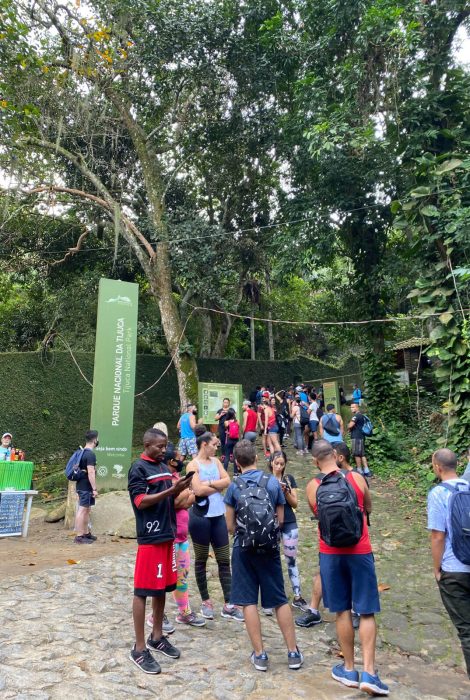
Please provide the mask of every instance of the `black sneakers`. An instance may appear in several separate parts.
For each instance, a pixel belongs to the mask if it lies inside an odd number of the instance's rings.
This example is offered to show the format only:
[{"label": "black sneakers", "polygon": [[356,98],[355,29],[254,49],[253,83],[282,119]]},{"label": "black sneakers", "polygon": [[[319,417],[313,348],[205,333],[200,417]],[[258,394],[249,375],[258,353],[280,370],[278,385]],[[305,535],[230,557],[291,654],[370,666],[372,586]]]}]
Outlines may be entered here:
[{"label": "black sneakers", "polygon": [[151,634],[148,639],[146,644],[148,649],[152,651],[156,651],[161,653],[170,658],[177,659],[180,657],[180,651],[175,647],[171,644],[166,636],[162,636],[160,640],[153,640]]},{"label": "black sneakers", "polygon": [[305,627],[307,628],[313,626],[322,622],[321,615],[317,612],[313,612],[310,609],[302,615],[298,616],[295,620],[295,624],[300,627]]},{"label": "black sneakers", "polygon": [[151,674],[158,674],[161,672],[161,668],[148,649],[144,649],[143,651],[136,651],[134,646],[130,653],[129,657],[131,661],[137,665],[144,673]]}]

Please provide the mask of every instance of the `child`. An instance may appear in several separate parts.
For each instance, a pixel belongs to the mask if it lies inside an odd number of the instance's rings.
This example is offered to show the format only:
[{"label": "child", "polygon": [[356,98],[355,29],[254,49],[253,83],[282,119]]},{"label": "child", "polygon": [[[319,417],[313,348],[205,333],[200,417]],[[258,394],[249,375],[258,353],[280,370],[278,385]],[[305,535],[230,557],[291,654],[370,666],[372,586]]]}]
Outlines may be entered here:
[{"label": "child", "polygon": [[[144,452],[131,466],[128,476],[128,488],[136,520],[138,548],[134,574],[134,588],[133,615],[135,634],[135,644],[130,653],[130,659],[144,672],[150,674],[159,674],[161,669],[149,650],[157,651],[171,658],[179,658],[181,652],[174,647],[162,633],[162,625],[165,603],[165,593],[176,589],[177,573],[174,545],[176,531],[175,498],[189,486],[192,475],[174,483],[171,473],[163,462],[167,444],[167,437],[161,430],[151,429],[144,434]],[[153,631],[145,642],[145,612],[146,600],[148,596],[152,597],[153,609]]]},{"label": "child", "polygon": [[303,662],[303,656],[297,647],[293,618],[285,592],[279,547],[263,550],[241,546],[241,541],[247,534],[240,521],[239,502],[242,491],[237,481],[241,479],[249,486],[260,486],[258,492],[266,490],[276,513],[277,522],[280,527],[283,523],[285,498],[278,480],[271,474],[267,480],[263,472],[257,468],[256,447],[250,442],[243,439],[234,447],[234,456],[241,473],[230,485],[225,496],[227,525],[229,532],[235,533],[232,555],[232,578],[231,603],[242,607],[246,627],[253,649],[250,660],[258,671],[266,671],[268,666],[268,657],[262,642],[260,619],[257,606],[260,591],[262,608],[274,608],[288,651],[288,668],[299,669]]}]

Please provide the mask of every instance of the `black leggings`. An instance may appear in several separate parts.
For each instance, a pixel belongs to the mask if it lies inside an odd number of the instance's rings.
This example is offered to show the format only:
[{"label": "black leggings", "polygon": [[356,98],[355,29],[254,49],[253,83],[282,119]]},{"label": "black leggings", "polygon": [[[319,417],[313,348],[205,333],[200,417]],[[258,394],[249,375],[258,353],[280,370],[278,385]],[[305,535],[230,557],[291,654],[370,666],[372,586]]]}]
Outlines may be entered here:
[{"label": "black leggings", "polygon": [[212,517],[206,517],[195,515],[192,509],[190,509],[189,530],[193,543],[195,559],[195,573],[196,581],[202,601],[208,600],[209,596],[207,583],[206,568],[210,545],[212,545],[218,568],[219,578],[223,593],[225,603],[229,603],[231,586],[230,558],[228,532],[224,515]]}]

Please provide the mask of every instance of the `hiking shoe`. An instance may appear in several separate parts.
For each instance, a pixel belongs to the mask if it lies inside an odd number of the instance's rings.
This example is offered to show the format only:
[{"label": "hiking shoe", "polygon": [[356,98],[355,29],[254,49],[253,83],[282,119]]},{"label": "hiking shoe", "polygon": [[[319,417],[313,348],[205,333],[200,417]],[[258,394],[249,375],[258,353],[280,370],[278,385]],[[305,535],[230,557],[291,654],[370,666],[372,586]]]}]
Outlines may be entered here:
[{"label": "hiking shoe", "polygon": [[353,611],[352,612],[352,623],[353,627],[355,630],[359,629],[360,621],[360,615],[357,613]]},{"label": "hiking shoe", "polygon": [[74,539],[74,543],[79,544],[93,544],[93,540],[89,538],[85,535],[79,535],[81,536],[76,536]]},{"label": "hiking shoe", "polygon": [[292,602],[292,607],[297,608],[303,611],[304,612],[308,612],[309,608],[307,602],[300,596],[295,596]]},{"label": "hiking shoe", "polygon": [[300,668],[303,663],[304,659],[303,655],[300,651],[298,647],[296,647],[296,652],[291,652],[293,651],[288,652],[288,665],[289,669],[296,669]]},{"label": "hiking shoe", "polygon": [[235,606],[231,607],[224,605],[221,612],[221,616],[228,619],[232,619],[240,622],[244,622],[244,617],[242,612],[239,608]]},{"label": "hiking shoe", "polygon": [[295,623],[297,626],[307,628],[313,626],[322,622],[321,616],[318,612],[314,612],[309,608],[304,614],[299,616],[295,619]]},{"label": "hiking shoe", "polygon": [[347,671],[343,663],[333,667],[331,674],[333,679],[337,680],[344,685],[348,687],[357,688],[359,687],[359,672],[355,670]]},{"label": "hiking shoe", "polygon": [[90,532],[83,536],[90,540],[94,542],[95,541],[97,541],[97,537],[95,536]]},{"label": "hiking shoe", "polygon": [[262,608],[262,612],[267,616],[273,616],[273,609],[271,608]]},{"label": "hiking shoe", "polygon": [[151,674],[158,674],[161,672],[161,668],[148,649],[144,649],[144,650],[140,652],[136,651],[134,646],[129,655],[130,660],[138,666],[144,673]]},{"label": "hiking shoe", "polygon": [[374,695],[385,696],[389,695],[389,690],[388,686],[381,681],[378,675],[372,675],[364,671],[363,671],[361,675],[361,681],[359,686],[360,690],[364,691],[370,695]]},{"label": "hiking shoe", "polygon": [[250,657],[250,661],[254,666],[256,670],[261,671],[267,671],[268,665],[268,655],[263,651],[260,655],[256,656],[254,650]]},{"label": "hiking shoe", "polygon": [[201,606],[201,610],[200,610],[203,617],[210,620],[214,619],[214,613],[213,604],[209,601],[203,601]]},{"label": "hiking shoe", "polygon": [[[162,631],[167,635],[171,634],[175,631],[175,627],[164,613],[162,623]],[[147,625],[153,629],[153,615],[150,615],[147,619]]]},{"label": "hiking shoe", "polygon": [[197,616],[194,612],[189,612],[191,613],[185,614],[179,613],[174,620],[178,623],[196,627],[200,627],[205,626],[206,620],[202,617]]},{"label": "hiking shoe", "polygon": [[159,640],[153,640],[151,634],[147,641],[147,649],[161,653],[170,658],[177,659],[180,657],[180,651],[171,644],[166,636],[162,636]]}]

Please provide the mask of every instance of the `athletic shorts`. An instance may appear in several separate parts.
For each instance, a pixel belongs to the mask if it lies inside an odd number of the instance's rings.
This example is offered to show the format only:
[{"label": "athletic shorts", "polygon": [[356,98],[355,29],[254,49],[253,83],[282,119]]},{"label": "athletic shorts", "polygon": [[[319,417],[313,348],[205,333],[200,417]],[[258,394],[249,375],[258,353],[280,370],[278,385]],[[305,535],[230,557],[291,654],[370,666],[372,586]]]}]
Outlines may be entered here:
[{"label": "athletic shorts", "polygon": [[310,430],[313,432],[316,432],[318,428],[319,422],[318,420],[310,420],[309,423]]},{"label": "athletic shorts", "polygon": [[138,545],[134,574],[134,595],[142,597],[151,596],[159,596],[171,591],[175,590],[177,581],[177,569],[174,545],[174,541],[170,541],[161,543],[142,545]]},{"label": "athletic shorts", "polygon": [[352,456],[357,457],[361,457],[365,456],[365,451],[364,440],[360,438],[352,438],[351,442],[352,446],[351,450]]},{"label": "athletic shorts", "polygon": [[324,606],[334,613],[353,609],[359,614],[372,614],[380,612],[380,603],[373,554],[348,554],[350,555],[320,553],[319,556]]},{"label": "athletic shorts", "polygon": [[261,592],[261,605],[265,608],[276,608],[287,603],[287,598],[285,592],[281,561],[279,550],[275,550],[269,553],[263,554],[243,549],[239,546],[234,546],[232,550],[232,581],[230,601],[233,605],[245,606],[258,604],[259,595]]},{"label": "athletic shorts", "polygon": [[192,456],[197,455],[198,451],[196,442],[196,438],[181,438],[178,447],[178,451],[184,456],[188,454]]},{"label": "athletic shorts", "polygon": [[79,499],[79,506],[84,507],[90,507],[95,505],[95,499],[91,491],[82,491],[77,490],[77,494]]}]

